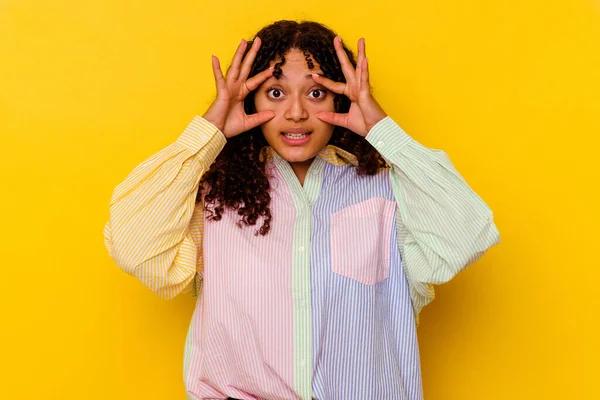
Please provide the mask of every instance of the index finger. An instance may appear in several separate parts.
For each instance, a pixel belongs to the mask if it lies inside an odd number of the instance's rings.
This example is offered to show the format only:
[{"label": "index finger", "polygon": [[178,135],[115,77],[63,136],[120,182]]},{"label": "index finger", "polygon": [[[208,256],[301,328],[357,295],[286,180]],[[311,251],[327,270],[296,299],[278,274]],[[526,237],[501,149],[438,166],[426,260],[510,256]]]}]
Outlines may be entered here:
[{"label": "index finger", "polygon": [[274,66],[271,66],[246,81],[246,87],[248,90],[248,92],[252,91],[259,87],[262,83],[272,76],[274,70]]},{"label": "index finger", "polygon": [[226,76],[228,80],[230,79],[237,80],[239,75],[240,65],[242,60],[243,54],[247,45],[246,40],[242,39],[239,45],[235,54],[232,62],[226,73]]},{"label": "index finger", "polygon": [[342,67],[342,70],[347,82],[353,84],[355,76],[355,72],[354,68],[350,62],[344,49],[341,43],[341,39],[338,35],[334,39],[334,45],[336,52],[338,58]]},{"label": "index finger", "polygon": [[261,39],[257,36],[254,40],[251,48],[243,61],[243,65],[240,74],[241,79],[246,79],[250,72],[252,64],[261,45]]}]

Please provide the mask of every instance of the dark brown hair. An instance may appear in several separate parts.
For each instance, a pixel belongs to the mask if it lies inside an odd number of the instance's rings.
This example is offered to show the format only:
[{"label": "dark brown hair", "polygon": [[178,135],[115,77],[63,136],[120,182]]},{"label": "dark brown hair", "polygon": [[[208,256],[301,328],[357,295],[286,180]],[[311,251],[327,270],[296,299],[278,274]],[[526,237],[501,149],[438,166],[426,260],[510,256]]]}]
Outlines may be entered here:
[{"label": "dark brown hair", "polygon": [[[263,217],[263,224],[254,234],[266,235],[269,231],[271,222],[269,183],[265,170],[265,157],[260,157],[261,151],[268,144],[259,126],[228,139],[226,144],[208,171],[202,176],[196,202],[201,202],[204,198],[205,208],[209,220],[217,221],[221,219],[224,209],[236,210],[240,218],[238,225],[255,225],[259,217]],[[298,22],[289,20],[281,20],[264,27],[255,35],[261,38],[262,43],[253,63],[248,79],[269,67],[271,61],[281,59],[275,66],[274,76],[279,79],[281,72],[280,66],[285,63],[285,54],[292,49],[297,49],[305,53],[309,69],[313,69],[312,56],[318,63],[325,77],[338,82],[346,82],[341,66],[332,43],[336,33],[322,24],[311,21]],[[356,155],[358,163],[357,170],[358,175],[374,175],[387,164],[374,147],[361,136],[336,125],[329,143]],[[347,96],[334,94],[334,112],[343,113],[348,111],[351,103]],[[244,109],[247,114],[257,113],[254,104],[254,91],[244,99]],[[343,45],[345,51],[352,65],[357,68],[353,53]],[[253,40],[248,42],[244,57],[252,46]]]}]

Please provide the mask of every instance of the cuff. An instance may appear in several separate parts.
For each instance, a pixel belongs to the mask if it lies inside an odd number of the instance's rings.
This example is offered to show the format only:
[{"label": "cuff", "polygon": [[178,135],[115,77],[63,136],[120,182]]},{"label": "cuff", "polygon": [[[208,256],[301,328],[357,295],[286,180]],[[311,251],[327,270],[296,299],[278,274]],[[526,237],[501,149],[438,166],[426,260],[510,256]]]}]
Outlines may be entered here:
[{"label": "cuff", "polygon": [[177,142],[196,152],[197,152],[209,142],[213,138],[217,140],[219,145],[225,146],[226,139],[222,132],[214,125],[202,117],[200,116],[195,116],[185,129],[183,133],[177,138]]},{"label": "cuff", "polygon": [[388,115],[374,125],[368,133],[365,138],[384,158],[387,156],[395,153],[414,140]]}]

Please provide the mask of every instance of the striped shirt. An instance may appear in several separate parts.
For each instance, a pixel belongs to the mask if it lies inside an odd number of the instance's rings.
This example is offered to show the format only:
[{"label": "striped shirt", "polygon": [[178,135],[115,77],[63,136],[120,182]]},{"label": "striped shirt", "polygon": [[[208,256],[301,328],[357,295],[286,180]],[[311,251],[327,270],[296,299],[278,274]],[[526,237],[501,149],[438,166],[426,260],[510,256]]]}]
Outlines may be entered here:
[{"label": "striped shirt", "polygon": [[429,149],[414,140],[389,116],[376,123],[366,137],[390,165],[371,176],[356,175],[357,157],[333,145],[327,145],[312,162],[302,186],[288,163],[269,147],[265,148],[266,170],[270,185],[272,222],[267,236],[253,234],[260,225],[239,228],[237,212],[226,209],[220,222],[206,220],[202,204],[195,203],[200,177],[206,172],[227,141],[221,132],[204,118],[196,115],[176,141],[139,164],[114,190],[110,203],[110,217],[104,228],[105,246],[117,265],[161,297],[169,299],[185,291],[198,299],[187,335],[184,356],[184,378],[188,399],[279,399],[358,400],[385,399],[414,400],[423,399],[417,331],[419,311],[434,298],[433,284],[445,283],[501,240],[489,206],[466,184],[443,150]]}]

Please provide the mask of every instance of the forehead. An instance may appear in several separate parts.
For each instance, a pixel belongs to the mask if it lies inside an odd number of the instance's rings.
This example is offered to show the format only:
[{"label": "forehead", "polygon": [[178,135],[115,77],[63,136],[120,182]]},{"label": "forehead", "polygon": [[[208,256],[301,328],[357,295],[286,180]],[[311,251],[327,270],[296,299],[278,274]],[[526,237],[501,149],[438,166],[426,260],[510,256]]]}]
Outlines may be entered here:
[{"label": "forehead", "polygon": [[[298,49],[290,49],[285,55],[285,63],[280,66],[284,74],[297,72],[298,73],[315,73],[322,72],[318,63],[311,54],[305,55],[304,52]],[[272,66],[282,60],[278,57],[274,60],[270,61],[269,66]],[[308,68],[310,64],[313,68]]]}]

